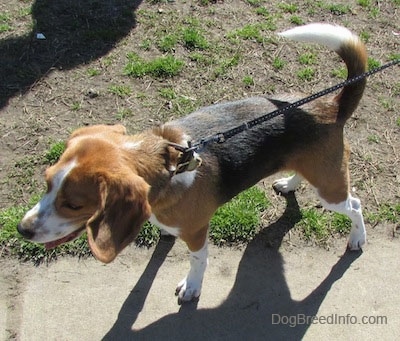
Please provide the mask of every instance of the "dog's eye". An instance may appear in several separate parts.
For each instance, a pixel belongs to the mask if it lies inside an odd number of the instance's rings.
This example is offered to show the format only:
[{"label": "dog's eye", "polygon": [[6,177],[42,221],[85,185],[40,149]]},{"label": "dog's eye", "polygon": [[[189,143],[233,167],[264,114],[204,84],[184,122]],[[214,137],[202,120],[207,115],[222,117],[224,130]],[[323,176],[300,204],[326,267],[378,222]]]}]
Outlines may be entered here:
[{"label": "dog's eye", "polygon": [[84,206],[75,205],[71,203],[67,202],[63,205],[69,209],[76,211],[81,209]]}]

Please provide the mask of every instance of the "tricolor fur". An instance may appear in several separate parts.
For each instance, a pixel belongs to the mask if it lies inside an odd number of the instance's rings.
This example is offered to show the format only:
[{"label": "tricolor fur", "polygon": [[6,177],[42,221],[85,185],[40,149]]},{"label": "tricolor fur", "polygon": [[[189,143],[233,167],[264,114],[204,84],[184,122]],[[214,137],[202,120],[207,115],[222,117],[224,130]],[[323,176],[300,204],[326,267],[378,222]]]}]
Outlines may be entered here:
[{"label": "tricolor fur", "polygon": [[[104,262],[111,262],[122,249],[134,240],[144,222],[149,219],[185,241],[190,251],[191,268],[184,280],[179,283],[177,291],[180,301],[188,301],[200,295],[203,276],[207,263],[207,233],[210,219],[218,207],[267,176],[282,170],[293,170],[297,175],[276,181],[274,186],[278,191],[287,192],[295,190],[303,178],[310,182],[326,208],[348,215],[353,223],[349,243],[350,249],[358,249],[367,241],[361,209],[360,201],[350,195],[348,166],[349,148],[343,137],[343,126],[355,109],[362,96],[365,84],[364,80],[344,88],[338,95],[319,99],[239,134],[222,144],[211,144],[201,151],[202,165],[196,170],[175,174],[179,153],[170,143],[185,145],[191,140],[197,141],[211,134],[229,129],[301,98],[303,95],[284,94],[272,97],[257,97],[205,107],[183,118],[133,136],[126,135],[125,127],[104,125],[82,128],[73,133],[60,160],[45,173],[49,191],[38,204],[25,215],[17,229],[28,239],[52,247],[72,239],[86,229],[90,247],[95,257]],[[337,52],[347,64],[349,78],[366,70],[367,56],[363,43],[346,28],[325,24],[311,24],[283,32],[282,36],[290,39],[322,44]]]}]

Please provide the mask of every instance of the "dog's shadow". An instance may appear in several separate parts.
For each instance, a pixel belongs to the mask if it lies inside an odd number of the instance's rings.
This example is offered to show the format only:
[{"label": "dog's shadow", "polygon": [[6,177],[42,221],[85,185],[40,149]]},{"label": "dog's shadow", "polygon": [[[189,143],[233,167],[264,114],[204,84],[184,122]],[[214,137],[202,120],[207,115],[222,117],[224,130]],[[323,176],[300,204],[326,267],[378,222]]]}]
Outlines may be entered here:
[{"label": "dog's shadow", "polygon": [[32,24],[32,29],[29,33],[18,36],[11,36],[0,41],[0,109],[7,104],[10,98],[20,93],[24,93],[34,84],[54,68],[67,70],[99,58],[115,47],[116,43],[128,34],[136,26],[135,11],[143,0],[89,0],[85,1],[75,0],[35,0],[31,6]]},{"label": "dog's shadow", "polygon": [[320,306],[333,284],[340,279],[355,259],[359,257],[362,252],[346,252],[332,268],[328,276],[321,282],[317,288],[301,301],[293,300],[284,276],[283,260],[279,250],[283,237],[294,225],[301,218],[297,202],[294,195],[290,194],[286,197],[287,205],[285,212],[280,219],[259,233],[255,239],[249,243],[240,262],[235,283],[229,295],[223,304],[216,308],[210,309],[197,309],[197,303],[184,304],[177,313],[168,315],[140,330],[132,330],[133,325],[144,304],[149,289],[159,268],[172,247],[173,243],[159,243],[146,269],[138,282],[122,306],[117,320],[103,340],[130,339],[156,339],[162,335],[164,340],[195,339],[259,339],[268,337],[268,339],[301,339],[310,325],[301,323],[295,325],[287,323],[276,323],[278,316],[315,316]]}]

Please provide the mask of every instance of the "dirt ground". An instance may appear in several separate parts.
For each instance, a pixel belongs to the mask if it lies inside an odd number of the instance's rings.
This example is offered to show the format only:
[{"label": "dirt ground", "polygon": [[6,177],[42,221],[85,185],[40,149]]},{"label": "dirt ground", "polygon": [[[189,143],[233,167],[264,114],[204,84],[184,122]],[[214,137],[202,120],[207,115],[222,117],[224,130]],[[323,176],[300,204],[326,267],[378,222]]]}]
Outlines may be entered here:
[{"label": "dirt ground", "polygon": [[[130,0],[41,0],[31,1],[7,0],[0,3],[0,11],[9,13],[12,30],[0,33],[0,209],[28,202],[32,194],[44,189],[42,156],[52,142],[66,138],[73,129],[83,125],[102,123],[122,123],[133,133],[212,103],[277,92],[314,92],[341,81],[330,73],[339,67],[338,59],[323,48],[316,48],[315,78],[308,82],[301,81],[295,74],[300,67],[297,57],[310,49],[273,38],[276,33],[292,26],[291,14],[279,7],[280,1],[261,2],[275,18],[276,31],[264,32],[264,43],[244,39],[237,47],[226,39],[230,31],[265,20],[248,1],[211,1],[205,6],[196,1],[157,2]],[[273,204],[265,214],[264,228],[254,240],[241,248],[210,248],[210,263],[199,302],[179,307],[173,295],[175,286],[188,269],[187,252],[182,242],[162,242],[154,248],[140,250],[131,245],[114,263],[105,266],[92,259],[65,258],[39,267],[0,256],[0,327],[0,339],[33,340],[200,339],[301,339],[340,338],[393,339],[400,327],[398,258],[399,254],[399,222],[366,223],[369,243],[361,253],[344,253],[345,238],[331,239],[326,249],[304,241],[288,222],[287,216],[302,207],[319,206],[308,185],[303,186],[297,196],[284,200],[270,191],[270,179],[261,183]],[[370,78],[361,104],[346,126],[346,135],[352,147],[351,170],[352,188],[361,200],[365,214],[377,212],[382,204],[392,205],[399,202],[400,194],[399,162],[400,158],[400,71],[398,66]],[[197,19],[213,44],[217,44],[222,54],[225,48],[241,54],[240,62],[227,70],[222,76],[215,77],[215,64],[198,65],[190,57],[191,52],[178,45],[173,53],[187,62],[183,74],[172,79],[130,78],[122,74],[128,52],[138,52],[149,58],[160,53],[154,45],[144,51],[143,44],[158,35],[157,27],[162,26],[166,32],[176,22],[186,23],[184,18]],[[331,3],[351,6],[347,13],[338,13],[315,0],[311,11],[309,1],[290,1],[298,6],[297,14],[304,22],[327,21],[345,25],[365,38],[370,56],[384,64],[389,55],[399,53],[400,38],[392,33],[400,31],[399,20],[400,8],[392,0],[372,2],[379,14],[375,16],[356,1],[338,1]],[[346,323],[301,323],[301,316],[354,316]],[[387,323],[360,323],[363,316],[387,316]],[[299,316],[294,327],[288,323],[272,323],[277,316]],[[130,87],[129,96],[118,96],[109,89],[114,85]],[[173,88],[179,100],[160,97],[160,89]],[[275,70],[271,63],[275,57],[283,57],[288,64],[281,70]],[[242,80],[250,75],[255,83],[246,87]],[[21,15],[28,6],[32,6],[31,15]],[[37,39],[37,33],[43,34],[47,39]]]}]

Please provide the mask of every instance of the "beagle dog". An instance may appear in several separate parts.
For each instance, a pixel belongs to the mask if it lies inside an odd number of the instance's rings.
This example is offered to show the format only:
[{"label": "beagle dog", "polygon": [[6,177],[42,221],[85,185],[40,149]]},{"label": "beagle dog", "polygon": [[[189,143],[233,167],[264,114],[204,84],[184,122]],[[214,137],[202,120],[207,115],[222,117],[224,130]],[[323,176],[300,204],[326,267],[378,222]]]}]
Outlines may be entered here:
[{"label": "beagle dog", "polygon": [[[348,244],[349,249],[357,250],[367,241],[360,201],[349,193],[349,147],[343,136],[344,125],[358,105],[367,81],[362,80],[343,88],[340,93],[330,97],[326,96],[240,133],[220,144],[209,143],[191,159],[202,160],[201,166],[196,164],[179,170],[182,153],[176,146],[188,146],[190,142],[227,130],[300,99],[301,95],[287,94],[271,97],[256,97],[205,107],[187,116],[132,136],[127,135],[124,126],[96,125],[79,129],[70,136],[65,151],[57,163],[46,170],[47,194],[24,216],[17,229],[26,239],[44,244],[48,249],[69,241],[86,231],[89,245],[94,256],[102,262],[109,263],[135,239],[145,221],[149,220],[172,235],[180,237],[190,249],[190,271],[178,285],[176,292],[179,303],[199,298],[204,272],[208,263],[207,238],[210,219],[217,208],[241,192],[275,172],[289,170],[296,173],[292,176],[278,180],[273,185],[276,190],[283,193],[296,190],[303,178],[315,188],[324,208],[347,215],[353,221]],[[318,23],[297,27],[279,34],[293,40],[322,44],[337,52],[347,65],[349,79],[366,71],[367,57],[365,47],[358,37],[344,27]]]}]

